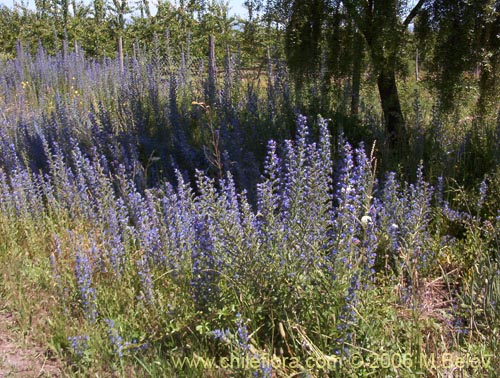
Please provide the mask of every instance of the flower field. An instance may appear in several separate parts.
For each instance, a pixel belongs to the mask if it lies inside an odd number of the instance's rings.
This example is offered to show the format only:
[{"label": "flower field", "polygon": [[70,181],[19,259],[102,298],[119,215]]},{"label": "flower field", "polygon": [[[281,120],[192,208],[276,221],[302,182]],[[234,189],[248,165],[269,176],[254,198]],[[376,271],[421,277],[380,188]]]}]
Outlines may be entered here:
[{"label": "flower field", "polygon": [[[21,333],[30,334],[46,346],[47,353],[64,361],[64,376],[343,377],[404,377],[497,376],[500,333],[500,219],[498,193],[499,176],[491,173],[467,189],[453,185],[450,166],[466,167],[467,141],[436,140],[433,146],[446,157],[438,162],[408,163],[412,173],[384,170],[392,164],[380,143],[381,128],[372,127],[373,146],[354,142],[340,129],[338,120],[323,118],[312,111],[314,104],[298,109],[286,70],[277,59],[270,59],[266,73],[257,82],[244,77],[236,55],[228,56],[219,75],[207,71],[205,62],[183,54],[159,61],[154,53],[138,49],[121,70],[118,60],[93,61],[76,51],[49,56],[40,47],[34,55],[20,47],[16,59],[6,60],[0,67],[0,292],[6,306],[15,313]],[[377,119],[367,105],[362,116],[364,125]],[[413,152],[424,146],[421,140],[411,138]]]}]

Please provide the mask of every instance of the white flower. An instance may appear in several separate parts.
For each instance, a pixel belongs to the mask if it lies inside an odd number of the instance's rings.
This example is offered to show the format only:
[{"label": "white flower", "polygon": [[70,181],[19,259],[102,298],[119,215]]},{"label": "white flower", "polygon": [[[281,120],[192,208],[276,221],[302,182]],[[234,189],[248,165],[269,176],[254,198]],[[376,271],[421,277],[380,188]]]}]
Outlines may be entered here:
[{"label": "white flower", "polygon": [[361,218],[361,222],[365,225],[372,223],[372,218],[370,216],[366,215],[365,215]]}]

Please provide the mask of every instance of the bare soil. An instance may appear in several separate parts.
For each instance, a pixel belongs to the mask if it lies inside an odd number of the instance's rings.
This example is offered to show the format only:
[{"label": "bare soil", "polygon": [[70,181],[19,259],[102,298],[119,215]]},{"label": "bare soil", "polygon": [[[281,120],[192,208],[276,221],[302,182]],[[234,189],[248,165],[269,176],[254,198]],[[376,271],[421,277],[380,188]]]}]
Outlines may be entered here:
[{"label": "bare soil", "polygon": [[0,310],[0,378],[5,378],[9,377],[16,378],[62,377],[61,364],[56,360],[49,357],[48,349],[35,344],[27,338],[23,340],[19,333],[14,330],[15,324],[14,316],[9,312]]}]

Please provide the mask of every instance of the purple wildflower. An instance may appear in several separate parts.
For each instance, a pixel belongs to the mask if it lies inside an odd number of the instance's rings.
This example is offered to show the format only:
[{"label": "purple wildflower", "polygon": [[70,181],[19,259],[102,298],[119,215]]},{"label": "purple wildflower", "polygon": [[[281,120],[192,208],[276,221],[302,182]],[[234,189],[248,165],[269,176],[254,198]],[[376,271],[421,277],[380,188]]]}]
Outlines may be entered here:
[{"label": "purple wildflower", "polygon": [[74,354],[79,357],[82,357],[85,351],[88,347],[89,336],[71,336],[67,338],[70,343],[71,343],[71,347]]},{"label": "purple wildflower", "polygon": [[141,285],[142,291],[142,295],[139,297],[147,302],[147,303],[152,304],[153,302],[153,286],[152,277],[148,261],[145,256],[141,256],[136,262],[137,269],[137,273],[139,277]]},{"label": "purple wildflower", "polygon": [[77,285],[84,310],[85,316],[92,324],[97,319],[96,301],[96,292],[92,285],[93,267],[87,255],[87,253],[78,248],[76,253],[75,262],[75,274],[77,281]]},{"label": "purple wildflower", "polygon": [[123,340],[118,331],[115,327],[115,324],[113,320],[109,319],[105,319],[105,323],[106,323],[108,327],[107,332],[111,346],[112,344],[114,354],[118,356],[119,358],[123,357],[123,353],[124,345]]}]

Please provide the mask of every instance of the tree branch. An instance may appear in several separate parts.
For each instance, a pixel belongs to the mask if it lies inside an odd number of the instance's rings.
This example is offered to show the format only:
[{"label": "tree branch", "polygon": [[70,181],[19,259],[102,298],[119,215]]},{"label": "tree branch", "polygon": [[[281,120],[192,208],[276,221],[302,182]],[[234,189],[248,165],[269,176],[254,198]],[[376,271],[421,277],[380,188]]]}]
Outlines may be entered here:
[{"label": "tree branch", "polygon": [[406,18],[403,23],[403,24],[406,28],[413,20],[422,7],[426,2],[428,0],[419,0],[419,1],[411,11]]}]

